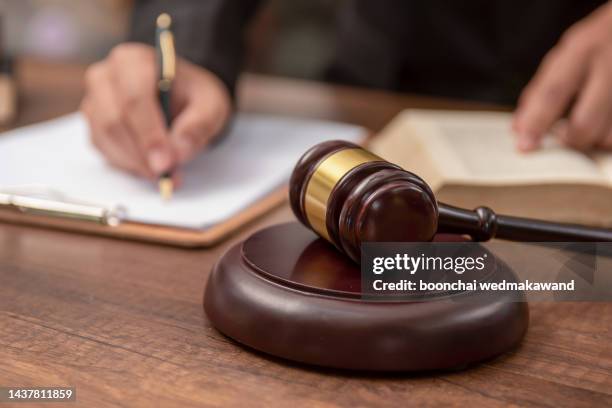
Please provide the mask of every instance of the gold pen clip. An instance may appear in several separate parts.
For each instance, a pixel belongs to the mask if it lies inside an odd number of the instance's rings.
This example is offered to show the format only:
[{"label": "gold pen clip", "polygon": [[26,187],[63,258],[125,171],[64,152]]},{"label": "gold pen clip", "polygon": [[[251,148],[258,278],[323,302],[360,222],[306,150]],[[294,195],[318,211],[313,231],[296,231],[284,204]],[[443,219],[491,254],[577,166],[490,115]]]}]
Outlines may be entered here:
[{"label": "gold pen clip", "polygon": [[159,85],[160,90],[166,91],[170,89],[172,81],[174,80],[176,73],[176,54],[173,34],[170,29],[171,28],[172,20],[168,14],[164,13],[157,18],[157,27],[159,31],[159,45],[161,56],[161,78]]}]

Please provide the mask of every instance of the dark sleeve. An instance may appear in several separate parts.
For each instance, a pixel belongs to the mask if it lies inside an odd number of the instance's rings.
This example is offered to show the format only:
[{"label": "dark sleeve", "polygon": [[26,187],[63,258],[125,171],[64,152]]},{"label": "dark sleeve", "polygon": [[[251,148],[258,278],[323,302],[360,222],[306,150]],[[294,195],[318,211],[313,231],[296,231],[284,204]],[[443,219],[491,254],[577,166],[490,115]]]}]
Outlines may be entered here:
[{"label": "dark sleeve", "polygon": [[173,19],[173,27],[178,55],[215,73],[226,85],[233,96],[236,81],[241,69],[244,45],[243,36],[244,28],[256,10],[261,0],[136,0],[133,10],[129,40],[154,45],[155,22],[158,15],[166,11]]}]

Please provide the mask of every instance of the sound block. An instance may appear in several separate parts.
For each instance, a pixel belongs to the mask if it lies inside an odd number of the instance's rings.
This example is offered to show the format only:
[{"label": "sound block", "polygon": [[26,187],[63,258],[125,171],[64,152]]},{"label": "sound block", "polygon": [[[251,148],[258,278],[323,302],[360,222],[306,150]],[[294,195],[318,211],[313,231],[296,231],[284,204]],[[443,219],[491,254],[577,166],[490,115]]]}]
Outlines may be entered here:
[{"label": "sound block", "polygon": [[[411,371],[457,369],[494,357],[517,346],[526,332],[528,324],[528,305],[523,302],[511,302],[495,297],[476,302],[455,302],[449,295],[434,301],[417,302],[401,301],[374,301],[361,299],[361,276],[359,267],[329,244],[298,223],[287,223],[260,230],[241,243],[229,249],[213,268],[205,291],[204,309],[213,326],[236,341],[259,351],[297,362],[342,369],[385,371]],[[443,236],[442,240],[462,240],[457,236]]]}]

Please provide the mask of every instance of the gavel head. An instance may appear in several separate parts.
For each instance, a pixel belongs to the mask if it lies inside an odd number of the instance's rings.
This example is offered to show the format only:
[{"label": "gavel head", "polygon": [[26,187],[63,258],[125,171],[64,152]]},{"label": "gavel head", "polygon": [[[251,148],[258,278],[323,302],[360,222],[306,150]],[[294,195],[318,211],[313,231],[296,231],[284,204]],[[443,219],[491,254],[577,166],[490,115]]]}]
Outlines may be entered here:
[{"label": "gavel head", "polygon": [[438,220],[438,205],[433,193],[427,184],[418,176],[390,163],[352,143],[341,141],[330,141],[314,146],[303,155],[295,166],[290,182],[290,203],[293,211],[300,222],[333,244],[356,262],[360,262],[361,242],[414,242],[431,240],[436,233]]}]

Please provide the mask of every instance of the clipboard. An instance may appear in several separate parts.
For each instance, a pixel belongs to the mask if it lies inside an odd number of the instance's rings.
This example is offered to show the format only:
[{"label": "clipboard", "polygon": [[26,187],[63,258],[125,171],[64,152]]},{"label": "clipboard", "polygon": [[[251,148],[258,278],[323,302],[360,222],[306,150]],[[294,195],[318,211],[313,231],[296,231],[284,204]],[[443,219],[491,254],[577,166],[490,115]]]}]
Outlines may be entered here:
[{"label": "clipboard", "polygon": [[131,240],[189,248],[196,248],[213,246],[268,212],[286,202],[288,195],[288,186],[283,186],[225,221],[206,228],[198,229],[181,228],[121,220],[121,210],[114,210],[82,203],[67,203],[57,200],[37,198],[24,195],[0,193],[0,222],[38,227]]},{"label": "clipboard", "polygon": [[[184,168],[185,182],[170,202],[165,204],[152,184],[126,174],[109,166],[89,142],[87,123],[78,113],[0,134],[0,222],[35,226],[185,247],[206,247],[218,243],[235,231],[283,203],[287,199],[288,181],[293,165],[308,148],[325,140],[340,139],[362,144],[370,134],[362,127],[335,122],[268,115],[238,113],[223,138]],[[116,204],[124,203],[126,212]]]}]

